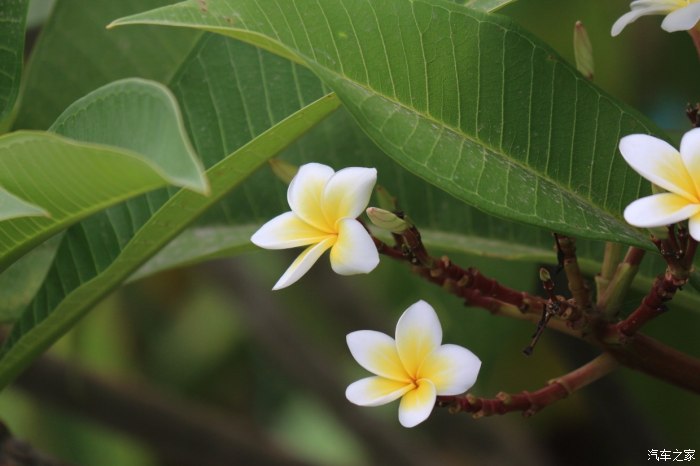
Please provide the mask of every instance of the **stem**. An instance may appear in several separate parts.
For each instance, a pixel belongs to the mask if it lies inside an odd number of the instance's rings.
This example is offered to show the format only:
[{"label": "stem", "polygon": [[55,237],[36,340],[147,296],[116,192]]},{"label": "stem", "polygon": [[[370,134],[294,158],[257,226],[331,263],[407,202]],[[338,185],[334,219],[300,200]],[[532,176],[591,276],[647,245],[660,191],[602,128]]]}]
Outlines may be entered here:
[{"label": "stem", "polygon": [[629,247],[623,262],[618,265],[616,270],[602,295],[598,295],[597,307],[605,317],[609,318],[617,315],[627,294],[635,276],[639,270],[639,266],[645,254],[643,249],[635,247]]},{"label": "stem", "polygon": [[606,351],[613,355],[620,363],[628,367],[692,392],[700,394],[700,360],[677,350],[642,334],[637,334],[617,344],[609,344],[605,346]]},{"label": "stem", "polygon": [[[575,244],[575,240],[571,237],[555,234],[558,249],[561,251],[564,270],[567,277],[568,285],[570,291],[577,306],[576,307],[585,313],[590,313],[592,309],[589,289],[583,277],[577,260]],[[572,320],[576,320],[578,316],[572,316]]]},{"label": "stem", "polygon": [[605,245],[604,255],[600,274],[595,277],[596,289],[596,296],[600,297],[604,294],[620,263],[623,259],[622,254],[622,246],[620,243],[606,242]]},{"label": "stem", "polygon": [[583,366],[561,377],[551,380],[548,385],[534,392],[523,391],[517,394],[498,393],[494,399],[479,398],[469,394],[465,396],[438,396],[438,406],[450,408],[450,412],[471,412],[475,418],[517,411],[521,411],[526,418],[535,414],[542,409],[566,397],[570,394],[608,374],[618,367],[618,363],[610,354],[604,353]]},{"label": "stem", "polygon": [[622,334],[628,337],[633,335],[648,322],[661,314],[667,310],[665,303],[671,299],[675,293],[686,281],[676,281],[672,275],[667,272],[664,276],[660,276],[656,278],[649,293],[644,297],[640,305],[625,319],[617,324],[617,327]]},{"label": "stem", "polygon": [[[543,309],[545,301],[541,298],[505,286],[493,279],[486,277],[474,268],[464,269],[453,263],[445,256],[439,259],[430,256],[425,249],[416,230],[412,227],[410,235],[410,241],[404,244],[405,251],[401,251],[396,247],[392,247],[373,236],[373,240],[380,253],[397,260],[407,261],[413,265],[413,271],[429,281],[446,289],[451,293],[463,298],[467,304],[482,307],[494,313],[499,311],[501,305],[510,305],[515,307],[523,313],[533,312],[537,313]],[[399,236],[405,238],[405,232]]]}]

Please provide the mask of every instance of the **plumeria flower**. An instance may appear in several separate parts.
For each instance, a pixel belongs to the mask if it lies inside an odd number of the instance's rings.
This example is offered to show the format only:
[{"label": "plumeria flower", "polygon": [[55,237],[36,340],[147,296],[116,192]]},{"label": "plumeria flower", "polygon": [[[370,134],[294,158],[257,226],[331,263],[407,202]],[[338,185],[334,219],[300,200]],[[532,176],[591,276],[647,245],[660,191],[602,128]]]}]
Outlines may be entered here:
[{"label": "plumeria flower", "polygon": [[619,144],[619,149],[627,163],[639,174],[657,186],[667,191],[639,199],[631,203],[624,211],[624,219],[633,226],[650,228],[670,225],[689,218],[689,232],[694,239],[700,241],[700,127],[686,133],[681,140],[680,152],[666,142],[646,134],[635,134],[623,137]]},{"label": "plumeria flower", "polygon": [[308,246],[295,260],[274,286],[274,290],[289,286],[301,278],[327,249],[331,249],[330,258],[332,268],[337,274],[348,275],[370,272],[379,264],[378,252],[370,235],[357,219],[367,205],[376,181],[377,173],[375,168],[349,167],[336,172],[328,166],[316,163],[310,163],[300,167],[288,188],[287,198],[291,211],[282,214],[265,223],[250,239],[255,245],[268,249],[283,249],[304,246]]},{"label": "plumeria flower", "polygon": [[397,323],[395,339],[381,332],[365,330],[350,333],[347,337],[347,342],[352,355],[361,366],[376,375],[352,383],[346,390],[346,398],[353,403],[362,406],[376,406],[385,404],[401,398],[399,409],[399,421],[405,427],[413,427],[428,418],[435,404],[437,395],[455,395],[463,393],[474,384],[482,362],[469,350],[453,344],[441,345],[442,329],[436,313],[429,304],[422,300],[408,307]]},{"label": "plumeria flower", "polygon": [[627,12],[616,21],[612,27],[611,35],[616,36],[629,24],[635,21],[642,16],[649,15],[667,15],[662,23],[662,28],[668,32],[673,32],[692,29],[700,19],[700,0],[634,0],[630,4],[631,11]]}]

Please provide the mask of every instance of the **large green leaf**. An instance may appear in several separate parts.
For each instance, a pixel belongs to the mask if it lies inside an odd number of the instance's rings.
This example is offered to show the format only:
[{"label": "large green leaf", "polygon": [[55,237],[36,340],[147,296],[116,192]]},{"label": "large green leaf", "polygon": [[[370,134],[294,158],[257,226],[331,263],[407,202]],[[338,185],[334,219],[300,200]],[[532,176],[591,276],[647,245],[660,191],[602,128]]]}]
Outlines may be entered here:
[{"label": "large green leaf", "polygon": [[[116,287],[188,225],[246,178],[269,157],[276,154],[338,107],[339,103],[334,95],[328,95],[317,80],[306,70],[242,44],[228,43],[229,58],[236,61],[235,75],[230,75],[230,68],[220,69],[217,65],[199,61],[198,48],[183,66],[192,81],[186,92],[203,107],[213,107],[222,114],[233,116],[237,125],[231,128],[232,137],[226,139],[226,146],[232,148],[228,155],[202,152],[211,186],[211,194],[208,198],[183,190],[158,191],[101,212],[68,229],[42,287],[15,325],[2,351],[0,362],[0,385],[4,386],[37,355],[65,332],[98,301]],[[183,114],[198,148],[205,146],[197,142],[215,135],[224,136],[218,121],[200,121],[196,110],[183,105]],[[212,86],[207,80],[196,79],[197,74],[218,73],[227,85],[221,88]],[[263,79],[270,69],[275,71],[275,78]]]},{"label": "large green leaf", "polygon": [[127,31],[107,31],[104,26],[117,17],[172,3],[168,0],[90,0],[89,5],[83,0],[61,0],[55,2],[50,18],[42,28],[40,36],[29,60],[25,75],[24,88],[15,127],[26,129],[46,129],[72,102],[99,87],[117,79],[139,77],[167,83],[197,41],[200,34],[195,31],[155,29],[142,27]]},{"label": "large green leaf", "polygon": [[[348,166],[372,166],[378,169],[380,183],[399,198],[400,205],[418,224],[426,242],[436,254],[459,252],[501,259],[554,264],[556,260],[553,237],[548,231],[495,218],[470,207],[408,172],[383,154],[367,137],[347,113],[341,109],[322,122],[280,156],[296,165],[309,162],[323,162],[337,169]],[[170,268],[197,263],[210,258],[224,257],[255,249],[248,239],[261,224],[289,208],[286,199],[286,186],[265,167],[207,212],[201,220],[169,244],[129,279],[133,280]],[[210,157],[220,157],[229,152],[240,136],[239,127],[249,128],[232,106],[220,103],[216,106],[208,96],[208,90],[199,88],[198,83],[207,82],[212,89],[219,90],[216,96],[220,102],[226,102],[228,96],[237,95],[227,87],[250,84],[245,81],[229,79],[240,71],[234,58],[251,52],[221,35],[207,38],[171,84],[193,131],[193,140],[198,152]],[[252,82],[265,81],[276,96],[285,95],[284,86],[297,86],[300,81],[307,87],[317,81],[307,73],[297,74],[294,80],[284,80],[286,66],[283,61],[269,59],[269,54],[260,52],[258,57],[268,65]],[[585,272],[591,276],[599,272],[603,246],[600,242],[578,240],[578,253]],[[645,260],[635,287],[641,291],[647,290],[655,275],[664,271],[660,261]],[[700,309],[700,300],[695,293],[682,293],[672,305],[691,310]],[[268,111],[283,112],[291,103],[288,99],[277,99]],[[249,124],[255,127],[267,124],[256,120]],[[250,100],[244,104],[250,108],[256,105]],[[242,95],[255,95],[251,90]]]},{"label": "large green leaf", "polygon": [[56,232],[96,212],[129,198],[168,184],[187,187],[203,194],[208,189],[203,170],[187,139],[176,102],[168,90],[160,84],[137,79],[116,82],[99,89],[73,104],[57,120],[52,129],[72,139],[48,133],[19,131],[0,137],[0,186],[11,193],[45,210],[49,216],[15,218],[0,222],[0,271],[32,248]]},{"label": "large green leaf", "polygon": [[587,81],[552,50],[505,17],[475,11],[441,0],[388,0],[380,2],[349,0],[322,2],[311,0],[258,2],[254,0],[210,0],[206,2],[189,1],[115,21],[114,25],[145,23],[200,28],[237,38],[307,65],[336,91],[365,131],[386,152],[406,168],[462,200],[492,214],[580,237],[620,241],[650,247],[646,235],[622,221],[621,211],[631,200],[649,192],[649,186],[623,162],[616,149],[621,135],[657,131],[649,121]]},{"label": "large green leaf", "polygon": [[4,127],[4,122],[13,109],[19,92],[23,61],[24,49],[25,26],[29,0],[0,0],[0,129]]}]

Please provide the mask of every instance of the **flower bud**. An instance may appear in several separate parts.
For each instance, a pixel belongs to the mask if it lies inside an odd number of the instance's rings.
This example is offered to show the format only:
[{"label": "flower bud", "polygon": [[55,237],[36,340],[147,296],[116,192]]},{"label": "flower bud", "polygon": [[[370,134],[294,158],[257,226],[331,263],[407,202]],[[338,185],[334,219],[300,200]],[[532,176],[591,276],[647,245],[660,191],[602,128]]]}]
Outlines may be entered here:
[{"label": "flower bud", "polygon": [[274,174],[281,180],[288,185],[296,175],[299,168],[296,166],[280,159],[276,158],[268,159],[268,162]]},{"label": "flower bud", "polygon": [[375,207],[370,207],[366,209],[367,215],[373,224],[379,228],[395,233],[399,234],[405,231],[411,227],[411,225],[406,219],[402,218],[390,211]]},{"label": "flower bud", "polygon": [[573,44],[576,66],[579,72],[588,79],[592,81],[594,74],[594,64],[591,44],[586,30],[581,21],[577,21],[574,28]]}]

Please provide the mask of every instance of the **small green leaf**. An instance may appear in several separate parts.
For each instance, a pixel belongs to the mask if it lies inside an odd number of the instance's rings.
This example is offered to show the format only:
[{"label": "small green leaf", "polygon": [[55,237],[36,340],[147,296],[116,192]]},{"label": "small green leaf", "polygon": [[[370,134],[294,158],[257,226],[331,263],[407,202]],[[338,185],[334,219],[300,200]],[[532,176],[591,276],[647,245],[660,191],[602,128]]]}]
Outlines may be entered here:
[{"label": "small green leaf", "polygon": [[187,139],[175,100],[165,87],[156,83],[133,79],[114,83],[97,90],[69,107],[54,125],[54,129],[75,139],[48,133],[19,131],[0,137],[0,186],[16,196],[39,207],[48,213],[47,217],[17,218],[0,222],[0,271],[49,236],[98,211],[134,196],[170,184],[187,187],[198,192],[206,192],[207,186],[201,167]]},{"label": "small green leaf", "polygon": [[24,52],[25,26],[29,0],[0,0],[0,128],[6,126],[5,121],[12,111],[19,92],[22,70]]},{"label": "small green leaf", "polygon": [[282,150],[294,139],[307,131],[340,105],[338,99],[332,93],[305,107],[272,127],[206,171],[211,183],[211,194],[208,198],[186,190],[178,191],[151,217],[142,226],[124,246],[121,251],[86,251],[77,255],[75,248],[85,247],[85,241],[96,245],[101,239],[85,237],[85,229],[96,228],[103,222],[104,232],[112,231],[108,218],[98,216],[87,220],[84,227],[67,231],[65,247],[59,249],[56,261],[70,263],[82,256],[95,254],[92,270],[73,270],[69,267],[52,267],[46,282],[50,288],[42,288],[49,296],[35,298],[33,304],[39,308],[38,313],[30,306],[15,326],[2,349],[0,364],[0,388],[4,387],[37,356],[64,333],[98,301],[107,293],[119,285],[142,264],[164,246],[188,225],[258,168],[270,157]]},{"label": "small green leaf", "polygon": [[271,0],[262,7],[256,0],[207,0],[205,9],[192,0],[115,21],[112,25],[147,24],[192,27],[228,35],[305,64],[334,90],[362,127],[381,149],[410,171],[465,202],[491,214],[578,237],[622,242],[651,248],[647,236],[621,219],[624,206],[649,192],[648,184],[629,168],[616,149],[621,136],[631,133],[660,133],[649,120],[590,83],[546,45],[507,18],[471,10],[443,0],[386,0],[381,2],[342,0],[332,2]]}]

